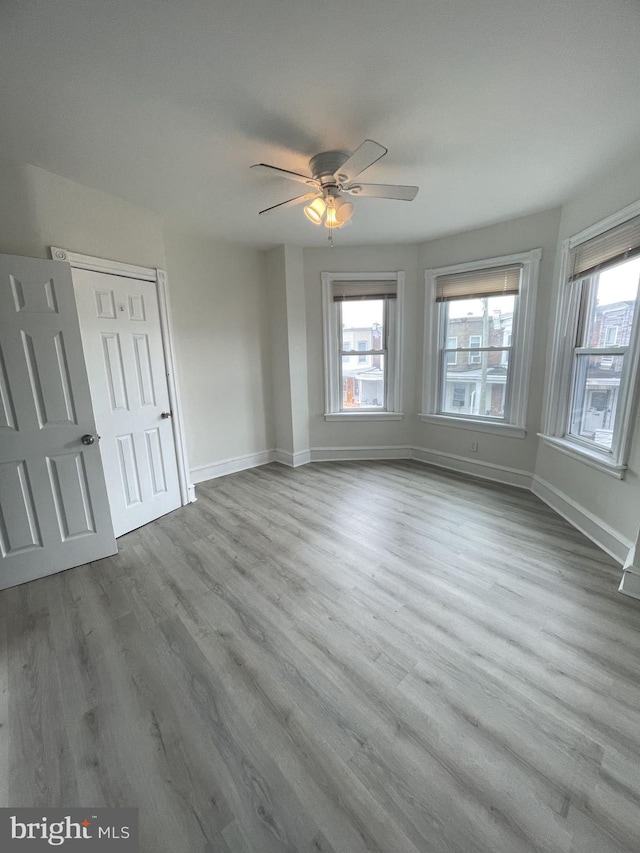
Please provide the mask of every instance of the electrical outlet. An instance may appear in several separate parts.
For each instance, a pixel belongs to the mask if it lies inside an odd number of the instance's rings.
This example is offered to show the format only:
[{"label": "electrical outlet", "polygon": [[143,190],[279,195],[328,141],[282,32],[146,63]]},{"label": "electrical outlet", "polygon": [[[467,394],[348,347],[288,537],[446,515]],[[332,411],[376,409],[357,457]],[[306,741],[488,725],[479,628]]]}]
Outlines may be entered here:
[{"label": "electrical outlet", "polygon": [[474,452],[478,452],[478,442],[474,440],[470,442],[470,451],[476,453]]}]

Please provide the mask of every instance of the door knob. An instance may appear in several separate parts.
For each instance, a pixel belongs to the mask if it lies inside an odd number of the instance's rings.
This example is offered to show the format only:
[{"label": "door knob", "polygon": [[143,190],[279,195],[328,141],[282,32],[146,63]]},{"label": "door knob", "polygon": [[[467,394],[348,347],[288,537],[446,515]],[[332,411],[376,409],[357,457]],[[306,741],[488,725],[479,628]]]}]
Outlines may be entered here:
[{"label": "door knob", "polygon": [[167,419],[171,417],[172,417],[172,412],[170,411],[166,412],[162,412],[161,414],[161,418],[163,419]]},{"label": "door knob", "polygon": [[94,435],[90,434],[86,434],[82,436],[81,441],[84,445],[91,445],[95,442],[95,438]]}]

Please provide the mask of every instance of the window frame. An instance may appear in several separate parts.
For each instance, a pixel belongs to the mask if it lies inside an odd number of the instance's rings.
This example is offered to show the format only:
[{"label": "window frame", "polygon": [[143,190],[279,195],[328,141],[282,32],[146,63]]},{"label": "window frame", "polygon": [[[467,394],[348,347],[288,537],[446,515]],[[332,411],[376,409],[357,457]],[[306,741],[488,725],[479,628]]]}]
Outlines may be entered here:
[{"label": "window frame", "polygon": [[[599,273],[569,282],[571,254],[578,246],[615,228],[640,215],[640,200],[563,241],[555,307],[555,322],[545,405],[545,418],[541,438],[545,444],[587,465],[618,479],[623,479],[626,471],[632,433],[631,427],[637,399],[637,390],[640,355],[640,290],[636,298],[636,308],[628,346],[612,346],[593,348],[577,348],[579,325],[583,320],[584,290],[588,283],[596,280]],[[576,355],[592,353],[604,357],[617,355],[625,357],[618,394],[615,428],[611,448],[599,448],[592,442],[583,441],[569,432],[576,372],[573,367]]]},{"label": "window frame", "polygon": [[[321,272],[323,316],[324,380],[325,402],[324,417],[326,421],[387,420],[401,420],[404,416],[402,409],[402,390],[403,380],[402,345],[404,329],[404,294],[405,274],[403,270],[382,272]],[[393,281],[396,285],[396,299],[387,301],[396,303],[387,313],[385,378],[385,408],[345,410],[341,408],[341,363],[342,329],[338,321],[337,303],[333,299],[333,284],[337,281],[366,282],[383,281]]]},{"label": "window frame", "polygon": [[[526,420],[533,346],[535,310],[538,278],[542,250],[538,248],[525,252],[425,270],[425,302],[422,411],[419,417],[422,422],[432,423],[521,438],[526,437]],[[511,344],[507,396],[504,419],[439,412],[440,374],[444,367],[443,348],[443,303],[436,303],[437,282],[439,276],[462,273],[478,272],[496,267],[508,266],[521,263],[522,268],[512,327],[510,331],[515,344]]]}]

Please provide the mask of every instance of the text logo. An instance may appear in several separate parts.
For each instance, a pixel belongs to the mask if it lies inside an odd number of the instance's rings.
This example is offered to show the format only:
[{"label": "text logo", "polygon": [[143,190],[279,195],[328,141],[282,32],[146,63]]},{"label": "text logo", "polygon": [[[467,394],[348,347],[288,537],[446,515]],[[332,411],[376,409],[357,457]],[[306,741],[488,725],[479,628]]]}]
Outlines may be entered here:
[{"label": "text logo", "polygon": [[88,853],[138,853],[138,810],[131,808],[67,809],[1,808],[0,813],[0,850],[7,853],[36,853],[47,850],[58,849]]}]

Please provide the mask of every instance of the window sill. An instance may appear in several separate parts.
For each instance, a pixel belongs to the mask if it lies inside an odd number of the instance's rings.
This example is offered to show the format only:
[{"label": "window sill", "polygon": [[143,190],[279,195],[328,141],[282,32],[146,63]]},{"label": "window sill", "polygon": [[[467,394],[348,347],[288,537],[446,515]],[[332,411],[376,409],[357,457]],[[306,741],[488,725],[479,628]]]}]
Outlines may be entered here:
[{"label": "window sill", "polygon": [[526,437],[526,428],[502,422],[494,422],[445,416],[447,415],[420,414],[419,418],[421,422],[435,424],[443,426],[465,429],[471,431],[486,433],[522,439]]},{"label": "window sill", "polygon": [[332,422],[337,421],[398,421],[404,419],[404,413],[391,412],[359,411],[346,412],[325,413],[324,417],[326,421]]},{"label": "window sill", "polygon": [[628,465],[615,463],[610,456],[588,448],[584,448],[566,439],[542,434],[537,434],[543,443],[559,452],[617,479],[623,479]]}]

